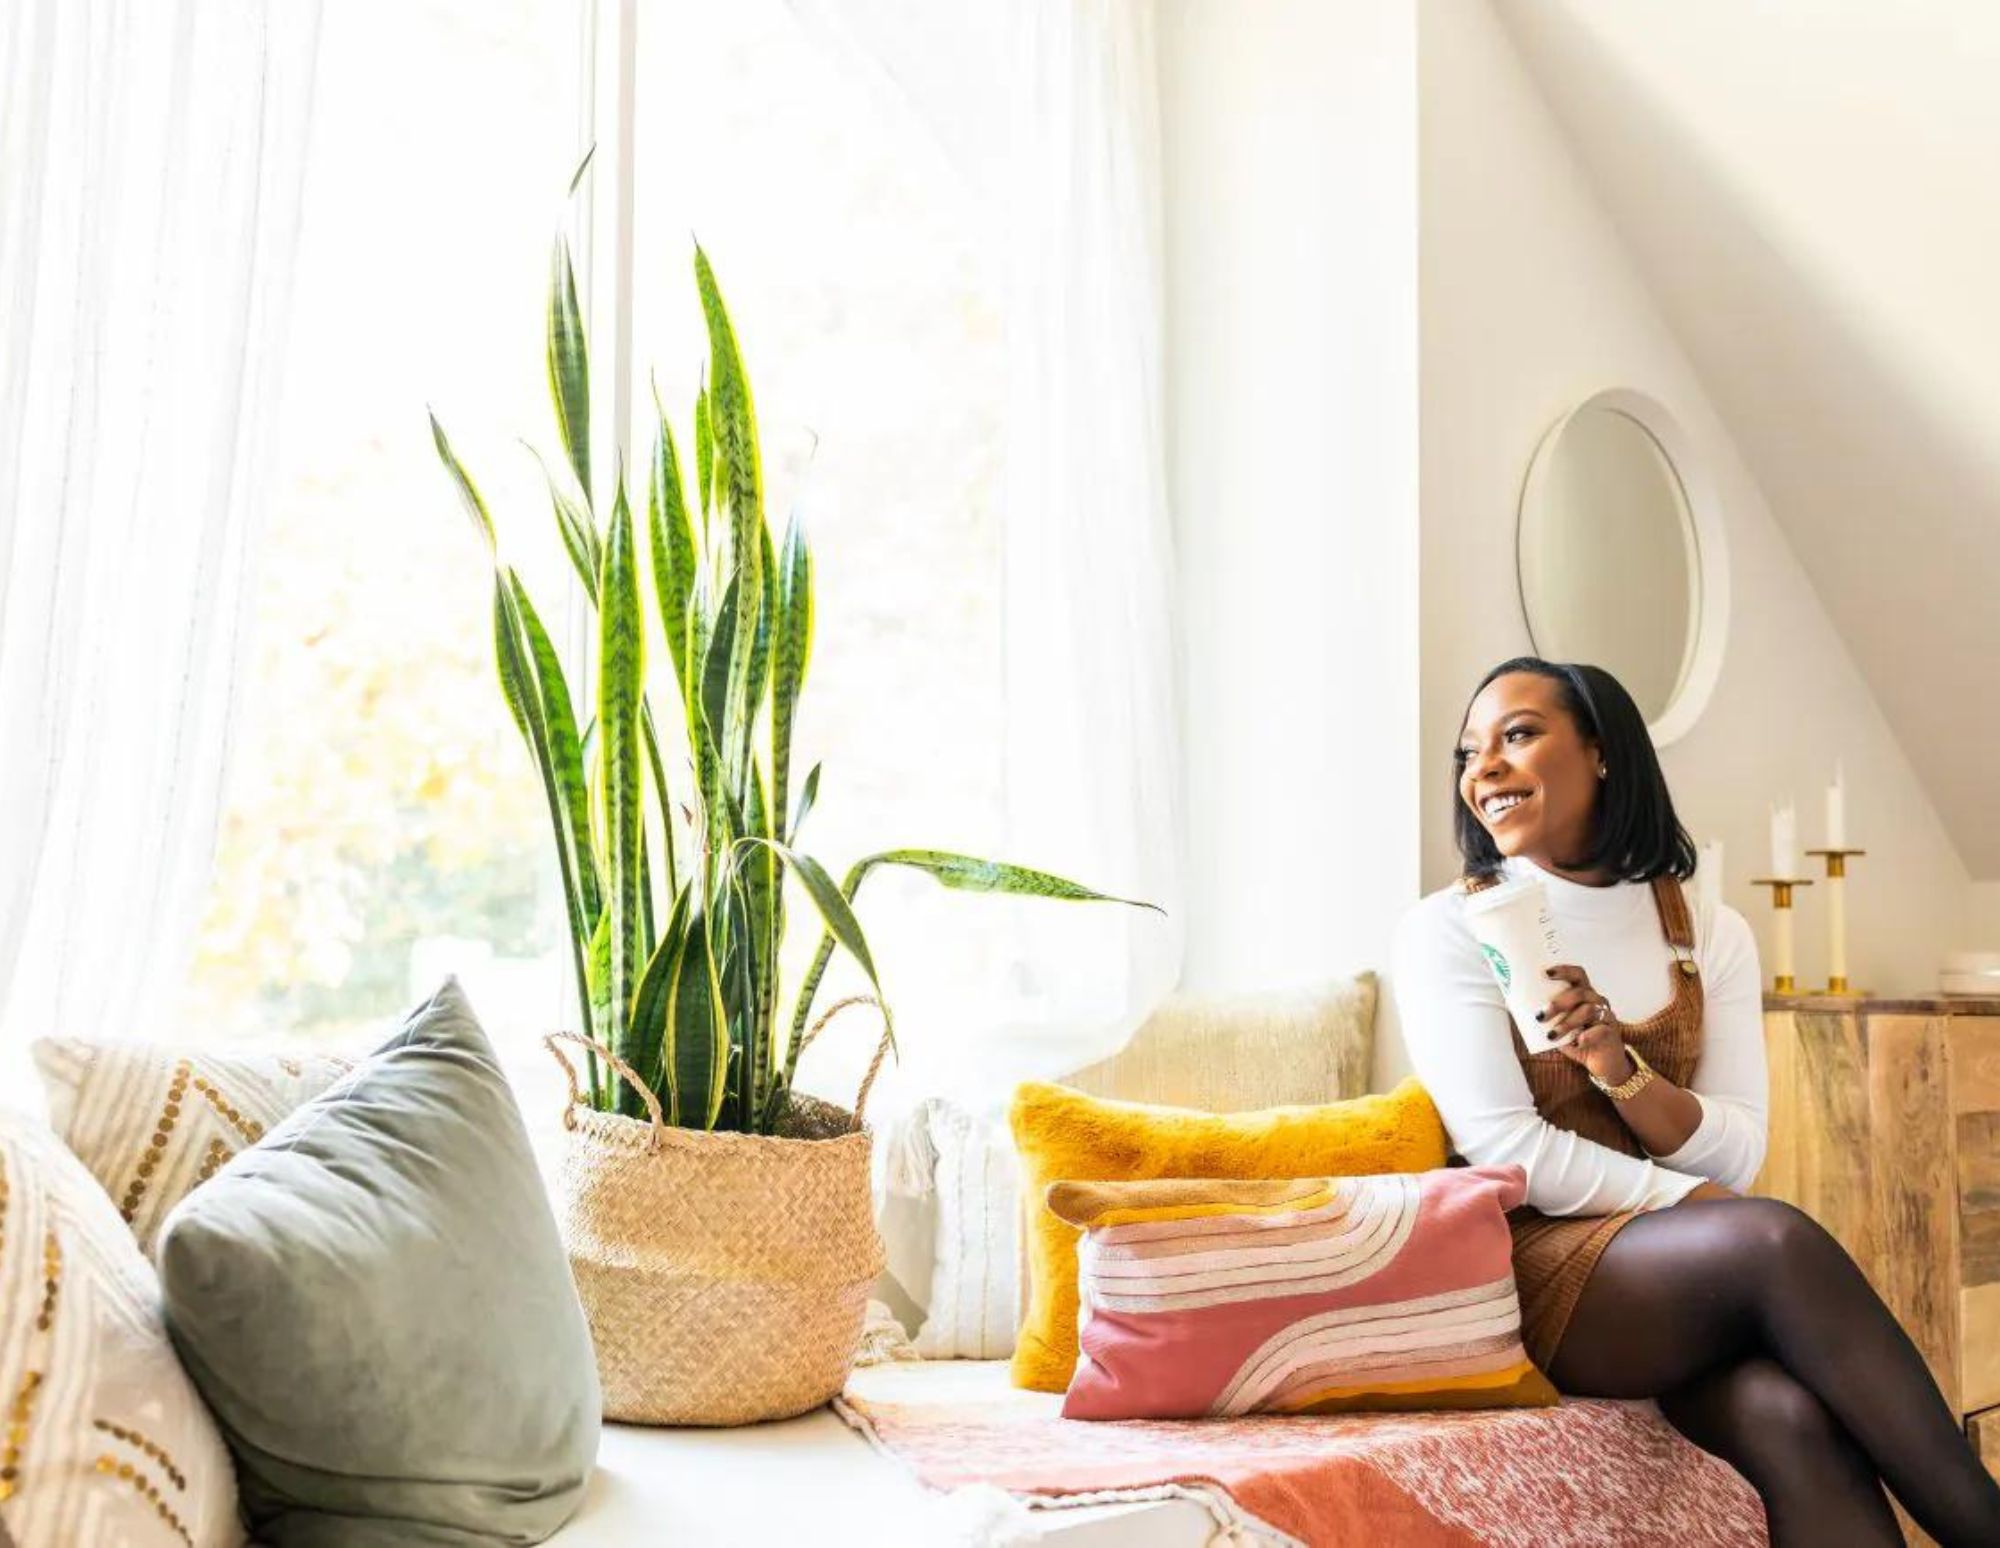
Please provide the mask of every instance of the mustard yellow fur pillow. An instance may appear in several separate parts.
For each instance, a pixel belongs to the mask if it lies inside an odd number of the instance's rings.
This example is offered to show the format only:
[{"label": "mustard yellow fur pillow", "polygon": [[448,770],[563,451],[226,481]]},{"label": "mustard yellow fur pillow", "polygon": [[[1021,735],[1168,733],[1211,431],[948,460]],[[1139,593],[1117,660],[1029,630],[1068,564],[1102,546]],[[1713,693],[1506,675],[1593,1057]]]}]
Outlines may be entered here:
[{"label": "mustard yellow fur pillow", "polygon": [[1012,1380],[1019,1387],[1061,1393],[1068,1387],[1078,1354],[1077,1230],[1047,1208],[1047,1187],[1056,1181],[1137,1181],[1167,1178],[1271,1179],[1425,1171],[1445,1165],[1448,1143],[1442,1122],[1425,1089],[1408,1077],[1391,1092],[1322,1105],[1278,1107],[1228,1115],[1099,1099],[1053,1083],[1026,1083],[1016,1090],[1010,1113],[1030,1219],[1025,1243],[1030,1275],[1030,1302],[1012,1360]]}]

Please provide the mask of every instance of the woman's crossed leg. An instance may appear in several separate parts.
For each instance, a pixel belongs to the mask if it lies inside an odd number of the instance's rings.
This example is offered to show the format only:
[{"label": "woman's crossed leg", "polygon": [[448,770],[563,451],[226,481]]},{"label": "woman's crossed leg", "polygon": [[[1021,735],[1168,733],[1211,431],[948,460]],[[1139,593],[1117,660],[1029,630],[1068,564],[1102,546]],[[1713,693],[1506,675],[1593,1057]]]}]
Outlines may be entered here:
[{"label": "woman's crossed leg", "polygon": [[1975,1456],[1916,1348],[1843,1248],[1804,1212],[1773,1199],[1699,1200],[1638,1216],[1614,1237],[1584,1288],[1548,1375],[1561,1390],[1576,1395],[1659,1399],[1664,1415],[1693,1441],[1725,1457],[1751,1480],[1765,1503],[1774,1545],[1899,1543],[1900,1537],[1876,1479],[1885,1481],[1906,1509],[1945,1548],[1987,1548],[2000,1543],[2000,1487]]},{"label": "woman's crossed leg", "polygon": [[1755,1356],[1721,1367],[1659,1397],[1662,1412],[1680,1433],[1728,1461],[1749,1480],[1764,1502],[1771,1541],[1778,1548],[1794,1545],[1843,1545],[1856,1548],[1904,1544],[1874,1465],[1817,1397],[1768,1357]]}]

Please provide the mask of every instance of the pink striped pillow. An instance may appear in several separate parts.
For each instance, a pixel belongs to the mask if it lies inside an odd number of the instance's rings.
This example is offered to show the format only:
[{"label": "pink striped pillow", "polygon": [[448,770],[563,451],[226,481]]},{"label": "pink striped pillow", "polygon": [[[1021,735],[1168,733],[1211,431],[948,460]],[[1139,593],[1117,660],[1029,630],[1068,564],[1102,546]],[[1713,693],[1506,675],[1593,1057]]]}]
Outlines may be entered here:
[{"label": "pink striped pillow", "polygon": [[1086,1233],[1079,1245],[1080,1353],[1063,1407],[1065,1418],[1113,1419],[1554,1405],[1559,1395],[1524,1352],[1506,1212],[1526,1197],[1522,1166],[1439,1168],[1428,1172],[1268,1181],[1182,1180],[1053,1183],[1047,1191],[1050,1211]]}]

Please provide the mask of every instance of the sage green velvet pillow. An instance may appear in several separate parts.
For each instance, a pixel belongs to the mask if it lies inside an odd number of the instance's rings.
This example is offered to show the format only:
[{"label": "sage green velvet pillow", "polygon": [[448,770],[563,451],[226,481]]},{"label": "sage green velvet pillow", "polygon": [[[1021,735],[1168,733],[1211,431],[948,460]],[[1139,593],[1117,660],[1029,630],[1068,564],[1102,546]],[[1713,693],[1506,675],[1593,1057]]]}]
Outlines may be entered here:
[{"label": "sage green velvet pillow", "polygon": [[237,1461],[243,1510],[255,1540],[272,1548],[367,1548],[540,1543],[578,1507],[597,1449],[602,1404],[590,1337],[522,1121],[499,1065],[456,980],[450,981],[360,1068],[292,1114],[177,1207],[164,1226],[158,1255],[167,1327],[186,1367],[219,1422]]}]

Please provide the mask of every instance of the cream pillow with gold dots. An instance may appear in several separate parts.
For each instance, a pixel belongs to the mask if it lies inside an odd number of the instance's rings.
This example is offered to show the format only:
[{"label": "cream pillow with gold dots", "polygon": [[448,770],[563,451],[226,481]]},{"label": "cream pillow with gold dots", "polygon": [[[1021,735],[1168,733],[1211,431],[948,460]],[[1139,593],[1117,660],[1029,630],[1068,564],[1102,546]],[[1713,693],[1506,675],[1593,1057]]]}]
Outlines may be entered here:
[{"label": "cream pillow with gold dots", "polygon": [[231,1054],[147,1044],[102,1044],[70,1039],[43,1039],[31,1049],[47,1091],[51,1125],[109,1195],[149,1258],[163,1221],[177,1203],[290,1112],[323,1091],[353,1067],[352,1060],[322,1055]]},{"label": "cream pillow with gold dots", "polygon": [[171,1347],[161,1321],[159,1283],[102,1189],[42,1123],[22,1113],[0,1108],[0,1535],[25,1548],[233,1548],[243,1543],[231,1462],[223,1440]]}]

